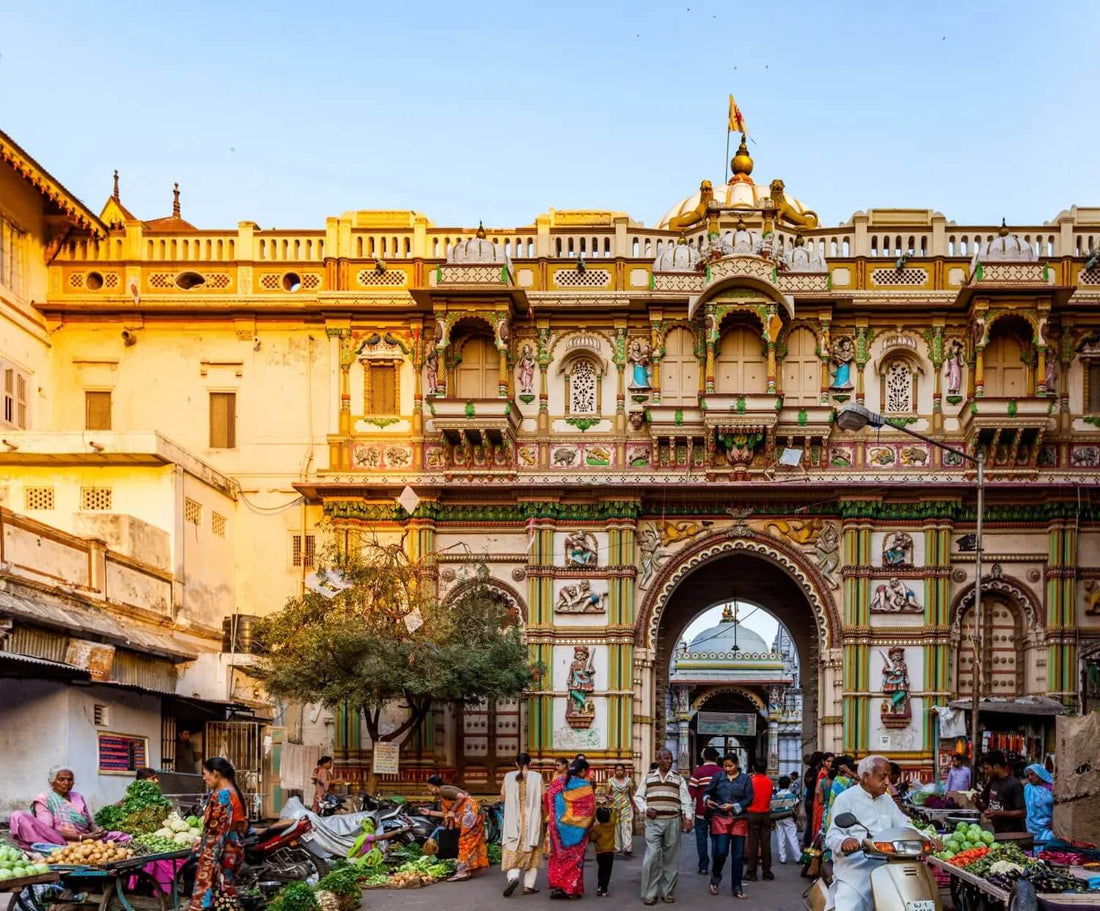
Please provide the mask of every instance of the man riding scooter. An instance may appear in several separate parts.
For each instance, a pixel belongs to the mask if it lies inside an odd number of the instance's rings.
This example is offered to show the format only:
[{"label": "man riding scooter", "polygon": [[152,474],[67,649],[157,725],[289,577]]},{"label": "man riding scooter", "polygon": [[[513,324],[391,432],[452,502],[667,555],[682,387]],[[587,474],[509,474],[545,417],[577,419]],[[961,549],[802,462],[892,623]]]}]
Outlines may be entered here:
[{"label": "man riding scooter", "polygon": [[874,841],[878,834],[893,828],[910,826],[910,822],[888,792],[890,764],[884,756],[870,755],[861,760],[857,768],[858,784],[837,796],[832,807],[830,825],[825,837],[825,844],[833,853],[833,880],[826,909],[841,911],[874,911],[875,906],[870,875],[886,862],[883,857],[877,857],[864,852],[862,842],[866,837]]}]

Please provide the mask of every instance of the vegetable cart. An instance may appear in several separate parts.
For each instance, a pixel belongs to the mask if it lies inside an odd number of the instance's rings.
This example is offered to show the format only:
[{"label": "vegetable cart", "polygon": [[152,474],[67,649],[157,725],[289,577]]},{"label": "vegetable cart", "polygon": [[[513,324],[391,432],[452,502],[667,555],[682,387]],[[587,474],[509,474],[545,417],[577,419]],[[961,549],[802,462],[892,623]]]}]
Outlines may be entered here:
[{"label": "vegetable cart", "polygon": [[56,883],[59,878],[57,872],[52,872],[12,878],[0,882],[0,896],[7,894],[14,897],[8,899],[7,905],[8,909],[13,905],[21,911],[30,911],[34,908],[32,887],[38,885]]},{"label": "vegetable cart", "polygon": [[[1008,890],[980,876],[936,857],[928,857],[927,862],[935,868],[945,872],[950,876],[950,891],[956,911],[983,911],[994,908],[1004,908],[1010,911],[1069,911],[1085,908],[1100,909],[1100,892],[1076,893],[1059,893],[1037,892],[1029,881],[1021,878]],[[1079,876],[1088,877],[1088,873],[1083,871]]]},{"label": "vegetable cart", "polygon": [[102,867],[50,865],[64,892],[59,898],[44,902],[34,897],[34,893],[22,892],[22,911],[47,911],[54,901],[67,905],[100,911],[180,911],[180,876],[185,864],[178,863],[169,893],[164,892],[155,878],[143,868],[155,861],[184,861],[192,854],[188,848],[177,851],[143,855],[108,864]]}]

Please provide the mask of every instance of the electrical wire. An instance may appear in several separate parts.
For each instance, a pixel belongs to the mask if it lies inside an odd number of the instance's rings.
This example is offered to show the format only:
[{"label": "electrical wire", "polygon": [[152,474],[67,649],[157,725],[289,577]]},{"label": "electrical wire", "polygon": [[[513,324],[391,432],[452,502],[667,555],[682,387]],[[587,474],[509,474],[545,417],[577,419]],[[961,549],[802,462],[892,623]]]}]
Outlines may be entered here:
[{"label": "electrical wire", "polygon": [[299,495],[287,503],[279,506],[271,507],[260,506],[249,501],[243,491],[239,491],[239,495],[242,502],[253,512],[262,515],[275,515],[294,507],[304,501],[304,497]]}]

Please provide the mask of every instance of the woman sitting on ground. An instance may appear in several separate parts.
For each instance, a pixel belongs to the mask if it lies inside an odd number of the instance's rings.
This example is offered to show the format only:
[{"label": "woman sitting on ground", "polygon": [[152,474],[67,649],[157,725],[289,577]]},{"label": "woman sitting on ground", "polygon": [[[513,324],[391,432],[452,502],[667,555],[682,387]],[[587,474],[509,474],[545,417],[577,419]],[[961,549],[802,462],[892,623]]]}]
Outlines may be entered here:
[{"label": "woman sitting on ground", "polygon": [[75,781],[74,773],[67,768],[55,767],[49,771],[47,779],[50,788],[33,799],[31,812],[15,811],[10,815],[9,825],[12,838],[25,850],[36,844],[61,846],[88,838],[128,843],[130,836],[120,832],[109,832],[96,827],[91,813],[84,798],[73,789]]}]

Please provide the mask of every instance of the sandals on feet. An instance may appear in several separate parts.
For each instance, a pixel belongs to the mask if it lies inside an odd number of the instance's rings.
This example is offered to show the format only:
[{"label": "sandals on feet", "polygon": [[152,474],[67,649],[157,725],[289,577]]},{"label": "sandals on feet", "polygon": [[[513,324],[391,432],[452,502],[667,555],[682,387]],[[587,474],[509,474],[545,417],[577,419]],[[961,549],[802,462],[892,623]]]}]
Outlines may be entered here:
[{"label": "sandals on feet", "polygon": [[709,891],[710,895],[715,896],[719,895],[719,888],[717,884],[711,883],[709,886]]}]

